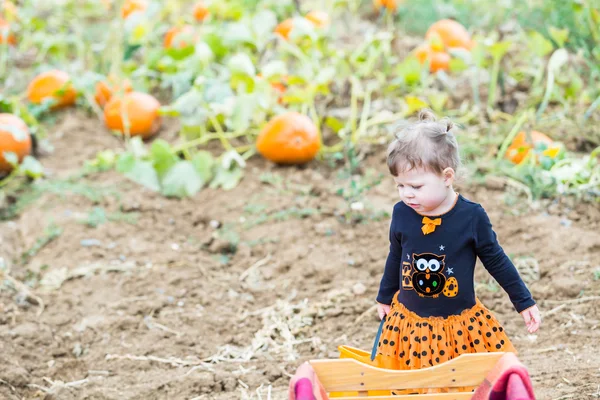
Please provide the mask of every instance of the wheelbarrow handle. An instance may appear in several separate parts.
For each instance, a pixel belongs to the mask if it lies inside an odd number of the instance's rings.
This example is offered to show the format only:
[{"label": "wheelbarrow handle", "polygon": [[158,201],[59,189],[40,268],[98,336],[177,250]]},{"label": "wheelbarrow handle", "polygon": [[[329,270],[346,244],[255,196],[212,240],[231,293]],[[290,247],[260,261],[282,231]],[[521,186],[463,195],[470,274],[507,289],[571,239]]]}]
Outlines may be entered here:
[{"label": "wheelbarrow handle", "polygon": [[374,342],[371,354],[371,362],[375,359],[377,351],[378,345],[381,335],[386,318],[386,316],[384,316],[381,320]]},{"label": "wheelbarrow handle", "polygon": [[310,378],[303,378],[296,382],[295,389],[295,400],[314,400],[315,398],[313,394],[313,387]]}]

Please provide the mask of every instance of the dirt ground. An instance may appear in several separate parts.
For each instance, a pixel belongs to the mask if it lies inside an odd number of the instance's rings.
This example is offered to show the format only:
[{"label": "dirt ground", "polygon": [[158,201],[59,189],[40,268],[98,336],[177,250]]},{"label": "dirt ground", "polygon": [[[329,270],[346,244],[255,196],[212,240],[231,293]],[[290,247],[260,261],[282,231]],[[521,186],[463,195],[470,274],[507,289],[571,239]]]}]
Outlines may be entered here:
[{"label": "dirt ground", "polygon": [[[389,213],[397,199],[392,180],[385,179],[365,194],[363,202],[371,218],[346,220],[347,202],[335,192],[346,183],[335,168],[316,162],[306,167],[276,167],[257,157],[251,159],[243,182],[231,191],[205,189],[193,199],[171,200],[144,189],[113,172],[97,174],[61,188],[62,194],[48,190],[12,221],[0,223],[0,254],[13,279],[34,286],[29,296],[5,279],[0,298],[0,397],[4,399],[285,399],[289,376],[302,361],[314,358],[337,358],[340,343],[370,350],[378,322],[373,306],[388,247]],[[597,205],[570,205],[562,201],[529,206],[494,183],[484,186],[459,188],[462,195],[484,204],[503,246],[518,266],[545,316],[537,335],[528,335],[521,318],[513,309],[507,297],[480,264],[476,274],[477,294],[502,322],[530,371],[538,399],[596,399],[600,397],[600,211]],[[40,158],[57,182],[75,171],[99,150],[118,147],[118,140],[99,128],[97,120],[68,112],[50,130],[55,152]],[[382,151],[375,151],[364,162],[379,173],[386,173]],[[168,138],[176,130],[167,128],[162,135]]]}]

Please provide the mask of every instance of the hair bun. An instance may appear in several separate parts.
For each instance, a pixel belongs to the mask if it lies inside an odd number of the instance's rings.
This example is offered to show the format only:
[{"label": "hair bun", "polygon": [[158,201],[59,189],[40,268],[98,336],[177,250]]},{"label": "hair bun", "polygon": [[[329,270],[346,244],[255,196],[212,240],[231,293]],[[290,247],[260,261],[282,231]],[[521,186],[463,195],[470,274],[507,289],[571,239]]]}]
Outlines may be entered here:
[{"label": "hair bun", "polygon": [[446,130],[446,133],[448,133],[454,128],[454,124],[450,119],[446,118],[445,118],[443,122],[445,126]]},{"label": "hair bun", "polygon": [[427,108],[424,108],[419,111],[418,117],[419,121],[426,122],[434,122],[437,120],[436,119],[435,115],[431,109]]}]

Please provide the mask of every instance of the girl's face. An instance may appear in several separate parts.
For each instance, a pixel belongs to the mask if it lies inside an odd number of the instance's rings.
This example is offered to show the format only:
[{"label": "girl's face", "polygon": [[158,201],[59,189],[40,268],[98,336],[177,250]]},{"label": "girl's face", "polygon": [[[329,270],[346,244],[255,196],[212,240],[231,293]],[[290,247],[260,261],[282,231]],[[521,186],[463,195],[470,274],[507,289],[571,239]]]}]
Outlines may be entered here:
[{"label": "girl's face", "polygon": [[[407,171],[399,173],[394,179],[398,189],[401,200],[409,206],[419,213],[427,215],[435,215],[443,213],[448,201],[451,200],[449,194],[453,193],[452,185],[454,178],[454,170],[448,167],[441,175],[419,168],[414,168]],[[441,209],[443,211],[438,213]]]}]

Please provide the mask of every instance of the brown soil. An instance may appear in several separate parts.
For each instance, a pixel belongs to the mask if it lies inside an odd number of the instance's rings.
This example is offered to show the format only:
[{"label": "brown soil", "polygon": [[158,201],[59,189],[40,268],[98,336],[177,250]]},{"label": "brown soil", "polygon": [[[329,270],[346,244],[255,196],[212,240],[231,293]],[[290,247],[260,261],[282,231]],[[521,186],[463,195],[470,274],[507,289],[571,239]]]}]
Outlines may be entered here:
[{"label": "brown soil", "polygon": [[[13,278],[33,286],[29,296],[6,281],[0,294],[0,397],[7,399],[210,399],[261,398],[284,399],[289,377],[301,362],[312,358],[337,358],[340,343],[369,350],[379,322],[372,308],[387,251],[388,214],[397,200],[392,182],[387,179],[364,195],[367,219],[348,218],[348,204],[334,192],[346,182],[338,177],[339,171],[318,162],[304,168],[278,168],[256,157],[250,161],[244,180],[232,191],[206,189],[192,199],[170,200],[148,191],[113,172],[93,175],[77,183],[83,192],[95,190],[100,197],[93,201],[77,192],[46,193],[12,221],[0,223],[0,253]],[[526,209],[518,198],[492,187],[462,187],[460,193],[485,205],[503,246],[521,270],[546,317],[537,335],[528,335],[521,318],[481,265],[477,272],[477,294],[502,322],[530,371],[538,399],[597,399],[600,391],[600,329],[600,301],[588,298],[600,295],[600,219],[597,206],[552,204]],[[50,131],[55,152],[40,159],[59,179],[73,173],[99,150],[118,147],[119,141],[98,127],[98,122],[78,114],[65,114]],[[94,227],[82,223],[97,206],[111,219]],[[378,173],[386,173],[380,151],[365,161]],[[58,228],[58,236],[24,258],[49,231]],[[46,307],[42,310],[34,296],[39,296]]]}]

